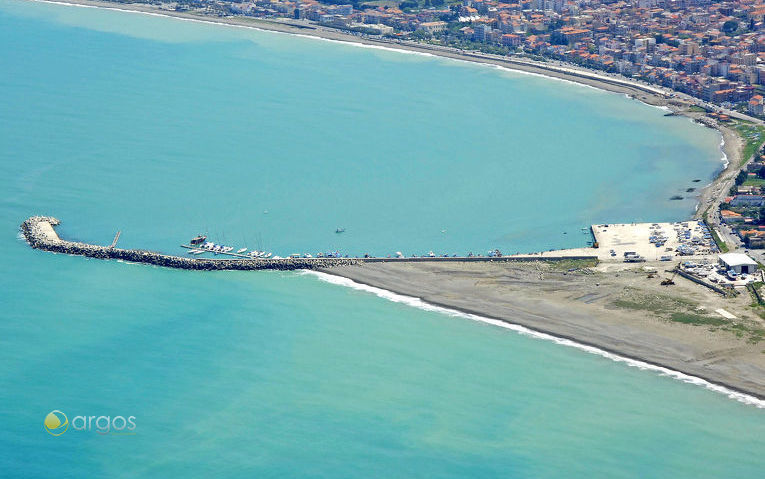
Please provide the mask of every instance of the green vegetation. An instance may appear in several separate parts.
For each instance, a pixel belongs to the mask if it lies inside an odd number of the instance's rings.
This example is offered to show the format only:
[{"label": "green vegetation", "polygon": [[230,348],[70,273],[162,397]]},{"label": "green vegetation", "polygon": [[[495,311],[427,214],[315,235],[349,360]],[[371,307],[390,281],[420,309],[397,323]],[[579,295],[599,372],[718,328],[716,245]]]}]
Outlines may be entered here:
[{"label": "green vegetation", "polygon": [[[664,295],[641,295],[635,290],[626,287],[625,292],[628,297],[614,301],[612,305],[619,308],[651,312],[657,317],[667,321],[695,326],[702,326],[709,327],[710,331],[723,331],[731,333],[740,338],[745,339],[750,343],[755,344],[765,339],[765,329],[759,324],[749,321],[735,321],[715,316],[708,315],[705,311],[696,309],[692,302],[682,299]],[[758,305],[752,305],[758,309],[758,313],[761,317],[765,317],[765,308]]]},{"label": "green vegetation", "polygon": [[693,105],[688,108],[688,111],[701,113],[705,113],[708,111],[704,108],[696,105]]},{"label": "green vegetation", "polygon": [[686,324],[719,326],[723,325],[727,322],[726,319],[707,316],[693,313],[681,312],[672,313],[670,317],[671,321],[678,322]]},{"label": "green vegetation", "polygon": [[367,8],[388,7],[398,7],[400,1],[394,0],[365,0],[360,6],[360,8]]},{"label": "green vegetation", "polygon": [[756,177],[748,177],[742,184],[742,186],[761,186],[765,185],[765,180],[764,178]]},{"label": "green vegetation", "polygon": [[591,268],[597,266],[599,260],[595,259],[565,259],[567,260],[546,261],[545,263],[549,266],[550,270],[557,271],[566,271]]},{"label": "green vegetation", "polygon": [[737,30],[738,30],[739,26],[738,22],[734,20],[730,20],[723,23],[722,30],[725,34],[730,36],[734,35]]},{"label": "green vegetation", "polygon": [[750,122],[739,120],[735,123],[734,128],[745,142],[745,145],[742,154],[742,159],[741,164],[742,166],[751,159],[756,152],[760,149],[765,141],[765,126],[760,125],[756,125]]},{"label": "green vegetation", "polygon": [[[765,305],[765,303],[760,293],[762,287],[765,283],[759,282],[754,282],[746,285],[746,286],[752,297],[753,301],[752,307],[756,307],[761,305]],[[758,310],[758,314],[762,317],[765,311],[759,312]]]},{"label": "green vegetation", "polygon": [[[461,3],[461,0],[400,0],[397,2],[391,2],[384,0],[373,0],[371,1],[364,1],[362,6],[367,5],[375,7],[379,5],[382,6],[398,6],[403,11],[421,10],[419,9],[434,7],[438,9],[442,9],[447,6]],[[328,0],[320,0],[323,2]]]},{"label": "green vegetation", "polygon": [[618,308],[648,311],[660,316],[672,310],[680,310],[685,311],[692,310],[695,305],[691,302],[684,299],[663,295],[644,295],[639,293],[636,289],[627,287],[624,291],[625,298],[615,300],[612,304]]},{"label": "green vegetation", "polygon": [[710,231],[713,239],[717,245],[721,253],[726,253],[730,250],[726,243],[720,238],[717,232],[714,228],[710,228]]}]

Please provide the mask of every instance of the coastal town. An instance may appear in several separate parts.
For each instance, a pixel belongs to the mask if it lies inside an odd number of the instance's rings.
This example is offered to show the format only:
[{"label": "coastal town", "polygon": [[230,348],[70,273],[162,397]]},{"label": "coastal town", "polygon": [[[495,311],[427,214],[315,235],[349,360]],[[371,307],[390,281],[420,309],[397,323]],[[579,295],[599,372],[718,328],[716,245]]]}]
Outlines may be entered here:
[{"label": "coastal town", "polygon": [[662,86],[711,103],[759,117],[765,116],[765,65],[758,56],[765,48],[765,4],[758,0],[715,2],[707,0],[672,1],[664,0],[610,1],[590,0],[524,0],[520,1],[464,0],[455,3],[438,0],[373,1],[338,4],[331,0],[261,0],[240,2],[220,0],[181,0],[176,2],[145,2],[161,9],[223,17],[232,16],[252,17],[337,30],[360,36],[377,37],[507,56],[520,56],[540,60],[564,62]]},{"label": "coastal town", "polygon": [[0,133],[4,216],[2,306],[3,420],[0,465],[9,477],[49,478],[51,470],[70,477],[179,475],[327,477],[606,477],[749,478],[762,476],[765,424],[765,52],[764,0],[0,0],[4,103]]}]

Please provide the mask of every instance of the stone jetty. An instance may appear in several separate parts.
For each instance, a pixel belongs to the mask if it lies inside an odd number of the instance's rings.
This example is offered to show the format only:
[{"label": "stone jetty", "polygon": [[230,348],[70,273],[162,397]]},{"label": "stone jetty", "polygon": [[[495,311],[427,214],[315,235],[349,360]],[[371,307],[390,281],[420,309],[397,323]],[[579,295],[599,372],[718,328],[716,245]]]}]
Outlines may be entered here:
[{"label": "stone jetty", "polygon": [[502,262],[525,261],[549,261],[579,259],[598,259],[593,255],[540,256],[536,255],[493,257],[413,257],[391,258],[311,258],[227,259],[193,258],[170,255],[145,250],[127,249],[62,240],[53,228],[61,223],[57,218],[46,216],[32,216],[22,223],[20,228],[25,239],[32,248],[53,252],[102,259],[113,259],[180,269],[213,271],[218,270],[321,270],[339,266],[347,266],[378,262]]},{"label": "stone jetty", "polygon": [[169,255],[143,250],[117,248],[63,240],[59,238],[54,229],[61,222],[56,218],[44,216],[33,216],[22,222],[21,231],[29,245],[33,248],[53,252],[83,256],[100,259],[114,259],[179,269],[200,270],[284,270],[319,269],[360,264],[364,260],[357,258],[294,258],[272,259],[223,259],[191,258]]}]

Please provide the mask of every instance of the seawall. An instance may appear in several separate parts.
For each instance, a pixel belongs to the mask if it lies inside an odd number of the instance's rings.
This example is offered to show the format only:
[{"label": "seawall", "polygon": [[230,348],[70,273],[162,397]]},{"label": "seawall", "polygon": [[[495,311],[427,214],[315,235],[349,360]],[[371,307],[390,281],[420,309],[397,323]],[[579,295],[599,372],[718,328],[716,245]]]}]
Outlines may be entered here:
[{"label": "seawall", "polygon": [[179,269],[198,270],[287,270],[329,268],[341,265],[345,266],[359,264],[359,260],[354,258],[320,258],[308,259],[296,258],[274,259],[225,259],[191,258],[170,255],[144,250],[115,248],[78,242],[67,241],[60,239],[53,228],[61,222],[56,218],[43,216],[33,216],[21,224],[21,231],[29,245],[33,248],[53,252],[90,257],[100,259],[114,259]]},{"label": "seawall", "polygon": [[342,266],[361,265],[366,263],[389,262],[502,262],[525,261],[546,261],[588,259],[597,259],[597,256],[576,256],[476,257],[421,257],[399,258],[300,258],[256,259],[228,259],[190,258],[137,249],[126,249],[62,240],[53,228],[61,223],[57,218],[46,216],[33,216],[22,222],[20,229],[25,239],[32,248],[53,252],[102,259],[114,259],[179,269],[198,270],[318,270]]}]

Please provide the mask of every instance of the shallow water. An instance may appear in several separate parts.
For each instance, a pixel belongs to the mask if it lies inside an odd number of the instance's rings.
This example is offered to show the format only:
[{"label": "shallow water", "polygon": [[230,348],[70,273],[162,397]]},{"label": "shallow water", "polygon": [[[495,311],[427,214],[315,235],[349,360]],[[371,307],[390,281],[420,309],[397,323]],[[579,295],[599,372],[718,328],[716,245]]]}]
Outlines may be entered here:
[{"label": "shallow water", "polygon": [[[623,97],[556,81],[458,62],[262,32],[118,12],[0,0],[0,85],[4,94],[0,112],[0,175],[1,275],[0,370],[0,467],[14,477],[166,476],[457,477],[590,477],[593,470],[606,477],[748,477],[760,471],[765,424],[762,411],[702,388],[500,328],[413,308],[295,273],[195,273],[43,253],[29,249],[17,236],[18,224],[31,214],[51,214],[62,219],[61,234],[69,238],[109,244],[116,230],[123,230],[119,245],[182,253],[178,245],[202,230],[233,245],[264,246],[279,254],[337,249],[350,253],[506,251],[582,246],[588,238],[579,229],[594,222],[683,219],[693,211],[694,201],[668,201],[669,196],[711,178],[720,165],[717,133]],[[71,430],[56,438],[43,431],[43,417],[55,408],[69,415],[135,415],[137,427],[132,436]]]}]

